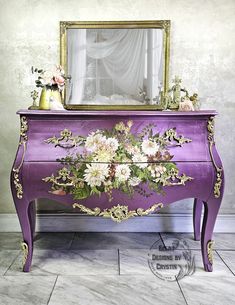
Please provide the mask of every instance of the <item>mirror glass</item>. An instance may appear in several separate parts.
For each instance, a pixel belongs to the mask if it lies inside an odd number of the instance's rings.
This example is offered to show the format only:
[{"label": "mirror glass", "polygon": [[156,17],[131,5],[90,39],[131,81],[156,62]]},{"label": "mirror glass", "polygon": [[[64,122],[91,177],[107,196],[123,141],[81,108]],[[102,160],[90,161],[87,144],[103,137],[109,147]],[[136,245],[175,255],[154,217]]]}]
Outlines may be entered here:
[{"label": "mirror glass", "polygon": [[73,105],[139,105],[148,104],[150,105],[159,104],[159,93],[162,87],[163,81],[163,29],[122,29],[93,28],[89,29],[67,29],[67,72],[71,79],[67,85],[66,96],[66,104]]}]

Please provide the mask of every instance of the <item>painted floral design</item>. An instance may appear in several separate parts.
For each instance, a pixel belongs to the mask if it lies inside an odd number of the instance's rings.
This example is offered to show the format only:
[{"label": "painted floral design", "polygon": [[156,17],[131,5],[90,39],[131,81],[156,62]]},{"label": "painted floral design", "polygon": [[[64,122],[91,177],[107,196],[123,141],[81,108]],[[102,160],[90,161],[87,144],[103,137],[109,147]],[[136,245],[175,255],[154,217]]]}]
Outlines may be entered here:
[{"label": "painted floral design", "polygon": [[[191,141],[190,139],[186,139],[182,136],[177,136],[176,129],[169,129],[164,134],[154,133],[153,129],[154,125],[148,125],[138,134],[132,134],[131,130],[133,123],[131,120],[126,123],[122,122],[117,123],[110,131],[106,129],[93,131],[86,137],[78,136],[79,141],[76,143],[84,148],[81,154],[70,155],[60,160],[65,167],[59,171],[59,176],[56,177],[53,175],[42,180],[52,183],[52,193],[64,195],[69,193],[72,194],[75,200],[84,199],[95,194],[100,195],[105,192],[112,201],[112,191],[117,189],[131,196],[133,195],[135,191],[147,197],[151,195],[152,191],[163,194],[163,186],[179,185],[183,185],[192,178],[185,175],[186,174],[179,175],[179,171],[175,163],[170,160],[174,157],[169,153],[169,148],[172,144],[181,146]],[[147,184],[150,191],[150,194],[146,194],[143,185]],[[53,143],[50,139],[45,141],[47,143]]]}]

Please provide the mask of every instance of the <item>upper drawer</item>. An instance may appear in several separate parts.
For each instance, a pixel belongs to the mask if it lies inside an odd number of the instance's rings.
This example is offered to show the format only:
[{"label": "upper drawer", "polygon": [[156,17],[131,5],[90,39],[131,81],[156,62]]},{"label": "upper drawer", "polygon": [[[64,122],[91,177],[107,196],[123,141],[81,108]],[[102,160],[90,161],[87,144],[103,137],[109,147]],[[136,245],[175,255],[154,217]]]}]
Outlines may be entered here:
[{"label": "upper drawer", "polygon": [[[157,133],[162,135],[168,130],[173,128],[176,132],[176,140],[172,140],[167,148],[173,157],[172,161],[210,161],[210,157],[208,148],[207,131],[207,122],[206,118],[174,118],[168,117],[148,118],[114,117],[110,116],[105,118],[78,118],[62,120],[60,119],[29,119],[28,124],[28,134],[27,148],[25,157],[25,161],[54,161],[59,158],[65,157],[69,153],[83,152],[84,148],[80,146],[72,147],[73,142],[60,139],[59,146],[52,143],[46,143],[46,140],[53,137],[60,138],[60,133],[65,129],[71,131],[73,136],[81,136],[86,137],[93,132],[104,129],[110,131],[117,124],[121,122],[125,124],[131,120],[133,124],[129,132],[135,138],[151,124],[152,126],[153,135]],[[192,140],[180,146],[178,140],[179,136]]]}]

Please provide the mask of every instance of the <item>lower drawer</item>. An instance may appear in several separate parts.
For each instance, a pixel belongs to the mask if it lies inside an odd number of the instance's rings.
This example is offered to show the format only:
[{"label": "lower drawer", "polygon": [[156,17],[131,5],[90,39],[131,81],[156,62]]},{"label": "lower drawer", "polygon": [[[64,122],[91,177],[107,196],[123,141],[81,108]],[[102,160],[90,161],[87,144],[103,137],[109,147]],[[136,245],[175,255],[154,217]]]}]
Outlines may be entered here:
[{"label": "lower drawer", "polygon": [[[53,183],[49,181],[44,181],[43,179],[54,174],[54,178],[58,177],[58,171],[63,168],[62,164],[54,162],[24,162],[22,169],[23,185],[24,193],[30,201],[39,198],[46,198],[51,199],[70,205],[74,203],[78,203],[91,209],[98,207],[102,210],[113,207],[113,206],[122,205],[128,206],[129,210],[134,210],[139,208],[148,209],[158,202],[166,205],[175,201],[187,198],[200,198],[206,201],[212,192],[215,175],[213,166],[211,162],[179,162],[175,164],[179,171],[177,177],[182,177],[184,175],[193,179],[170,179],[171,183],[170,185],[162,186],[162,191],[159,193],[152,189],[151,188],[149,182],[139,184],[138,186],[133,186],[133,193],[131,196],[127,194],[120,188],[112,190],[112,199],[105,191],[100,194],[90,194],[87,198],[76,200],[72,194],[68,194],[62,190],[63,188],[54,187],[57,191],[52,190]],[[69,180],[64,179],[65,185]],[[63,177],[62,180],[57,181],[63,181]]]}]

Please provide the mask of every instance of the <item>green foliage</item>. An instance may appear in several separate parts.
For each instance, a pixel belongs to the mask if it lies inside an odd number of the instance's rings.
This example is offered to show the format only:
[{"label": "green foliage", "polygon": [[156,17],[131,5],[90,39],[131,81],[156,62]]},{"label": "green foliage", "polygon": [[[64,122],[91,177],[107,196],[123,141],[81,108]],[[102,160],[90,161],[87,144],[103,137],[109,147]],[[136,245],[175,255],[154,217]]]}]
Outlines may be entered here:
[{"label": "green foliage", "polygon": [[75,200],[79,200],[87,198],[91,195],[91,191],[90,187],[86,184],[85,183],[83,188],[82,188],[77,185],[76,186],[72,188],[71,193],[73,196]]}]

